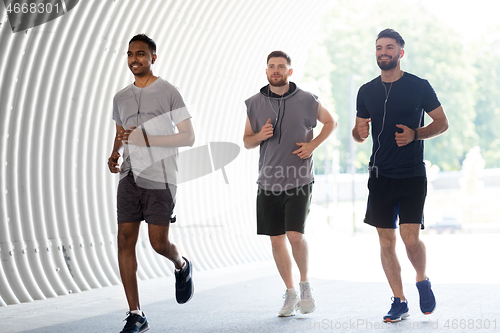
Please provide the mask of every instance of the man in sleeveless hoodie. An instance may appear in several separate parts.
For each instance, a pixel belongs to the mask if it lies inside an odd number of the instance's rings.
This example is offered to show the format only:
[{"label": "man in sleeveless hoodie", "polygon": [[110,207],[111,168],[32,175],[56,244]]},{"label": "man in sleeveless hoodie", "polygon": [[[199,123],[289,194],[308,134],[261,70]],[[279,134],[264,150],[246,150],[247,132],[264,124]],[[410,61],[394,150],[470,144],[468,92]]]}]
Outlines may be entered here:
[{"label": "man in sleeveless hoodie", "polygon": [[[257,234],[270,236],[273,255],[280,275],[286,287],[283,306],[277,315],[284,317],[295,315],[295,311],[300,308],[301,313],[309,313],[314,311],[316,306],[308,279],[308,247],[304,233],[306,219],[309,212],[314,179],[312,155],[314,150],[324,141],[338,125],[326,108],[322,106],[317,97],[310,93],[302,90],[294,83],[288,81],[293,72],[290,57],[283,51],[274,51],[268,55],[266,73],[269,84],[263,87],[260,92],[245,101],[247,108],[247,117],[243,139],[245,148],[250,149],[260,147],[257,205]],[[300,271],[300,297],[296,289],[292,272],[292,260],[287,248],[287,239],[291,245],[293,257]],[[313,139],[313,131],[318,121],[324,124],[319,134]]]}]

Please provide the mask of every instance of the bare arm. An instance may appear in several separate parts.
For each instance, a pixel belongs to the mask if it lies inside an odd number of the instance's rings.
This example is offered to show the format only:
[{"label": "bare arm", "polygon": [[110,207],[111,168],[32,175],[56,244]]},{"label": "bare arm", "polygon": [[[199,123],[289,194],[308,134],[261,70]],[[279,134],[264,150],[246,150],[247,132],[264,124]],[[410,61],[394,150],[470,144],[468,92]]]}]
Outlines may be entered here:
[{"label": "bare arm", "polygon": [[292,152],[302,159],[309,158],[317,147],[326,140],[331,133],[338,127],[338,124],[327,109],[320,103],[318,107],[318,113],[317,118],[319,122],[323,124],[323,126],[320,132],[314,139],[307,143],[302,142],[297,144],[300,148]]},{"label": "bare arm", "polygon": [[118,125],[116,125],[116,131],[112,152],[109,158],[108,159],[108,167],[111,173],[117,173],[120,171],[118,165],[118,160],[120,156],[119,151],[123,145],[122,139],[123,131],[124,133],[124,128]]},{"label": "bare arm", "polygon": [[190,119],[185,119],[176,125],[179,132],[171,135],[150,135],[144,136],[142,130],[135,130],[135,127],[130,130],[125,130],[123,136],[123,140],[126,144],[130,144],[138,146],[147,146],[145,145],[164,147],[178,147],[191,146],[194,144],[195,138],[194,130]]},{"label": "bare arm", "polygon": [[250,122],[247,116],[245,127],[244,135],[243,139],[244,145],[246,149],[252,149],[257,147],[264,141],[268,139],[273,136],[273,126],[270,122],[270,119],[268,119],[267,123],[263,126],[260,132],[256,133],[253,132]]},{"label": "bare arm", "polygon": [[411,129],[404,125],[396,125],[397,127],[402,129],[404,131],[401,133],[395,133],[396,142],[399,147],[406,145],[415,140],[415,131],[417,132],[417,140],[421,140],[433,138],[438,136],[445,132],[449,127],[447,118],[443,108],[440,105],[439,107],[430,112],[426,113],[432,118],[432,122],[427,125],[417,129],[416,130]]},{"label": "bare arm", "polygon": [[176,125],[178,133],[172,135],[156,136],[148,136],[148,139],[150,146],[173,147],[179,147],[192,146],[195,141],[195,135],[191,120],[189,118],[182,121]]},{"label": "bare arm", "polygon": [[432,122],[425,126],[417,129],[417,136],[418,140],[429,139],[438,136],[447,131],[449,125],[447,117],[442,106],[439,107],[428,113],[428,115],[432,118]]},{"label": "bare arm", "polygon": [[370,118],[364,118],[356,117],[356,120],[355,125],[352,131],[352,136],[354,140],[355,141],[359,143],[365,143],[370,133],[369,128],[369,124],[371,120]]}]

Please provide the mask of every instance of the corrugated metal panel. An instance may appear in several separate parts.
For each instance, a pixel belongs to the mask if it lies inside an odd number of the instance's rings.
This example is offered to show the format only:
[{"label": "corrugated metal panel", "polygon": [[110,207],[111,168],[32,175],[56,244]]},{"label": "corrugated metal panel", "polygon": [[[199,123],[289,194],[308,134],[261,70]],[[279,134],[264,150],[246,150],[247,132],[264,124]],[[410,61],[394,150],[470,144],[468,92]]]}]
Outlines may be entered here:
[{"label": "corrugated metal panel", "polygon": [[[299,0],[254,1],[136,0],[81,1],[68,13],[47,23],[22,32],[12,33],[4,6],[0,5],[0,222],[0,306],[36,300],[120,283],[117,261],[116,238],[116,189],[118,178],[107,170],[107,161],[114,136],[114,125],[111,117],[113,94],[134,80],[125,63],[128,40],[137,33],[148,33],[158,44],[158,58],[154,71],[180,88],[192,114],[197,138],[196,147],[215,141],[227,141],[241,145],[245,116],[244,101],[266,83],[264,72],[267,53],[281,48],[292,55],[297,74],[305,61],[311,34],[325,1],[306,2]],[[255,236],[254,208],[257,152],[241,150],[240,155],[225,168],[229,185],[219,171],[179,186],[176,211],[179,221],[171,227],[171,235],[184,255],[192,259],[197,270],[241,264],[271,258],[268,239]],[[151,250],[144,226],[138,243],[139,277],[145,279],[172,274],[172,265]]]}]

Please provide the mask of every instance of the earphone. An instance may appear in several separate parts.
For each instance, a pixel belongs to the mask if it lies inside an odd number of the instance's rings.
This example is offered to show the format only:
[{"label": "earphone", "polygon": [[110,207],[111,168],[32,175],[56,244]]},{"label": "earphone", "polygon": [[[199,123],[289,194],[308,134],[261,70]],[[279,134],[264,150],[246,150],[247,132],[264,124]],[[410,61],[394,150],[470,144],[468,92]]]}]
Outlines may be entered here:
[{"label": "earphone", "polygon": [[[275,127],[278,123],[279,116],[280,114],[281,102],[282,102],[284,98],[284,93],[278,101],[278,112],[275,111],[272,105],[270,98],[270,85],[268,85],[268,96],[267,94],[269,104],[270,104],[271,109],[276,116],[275,121]],[[268,140],[266,148],[264,152],[263,161],[262,165],[265,167],[265,163],[266,159],[267,151],[269,147],[270,141],[271,138],[266,139]],[[273,136],[274,134],[274,128],[273,130]],[[264,170],[264,168],[261,169]]]},{"label": "earphone", "polygon": [[[384,102],[384,109],[382,123],[382,127],[378,135],[377,136],[377,140],[378,146],[376,150],[373,155],[373,163],[372,168],[376,168],[376,158],[377,154],[381,147],[380,138],[385,126],[385,121],[387,109],[387,103],[389,95],[391,91],[395,76],[396,76],[396,71],[395,71],[388,90],[382,79],[382,75],[381,78],[381,82],[384,87],[385,93],[386,98]],[[398,63],[401,57],[399,55],[398,59]]]}]

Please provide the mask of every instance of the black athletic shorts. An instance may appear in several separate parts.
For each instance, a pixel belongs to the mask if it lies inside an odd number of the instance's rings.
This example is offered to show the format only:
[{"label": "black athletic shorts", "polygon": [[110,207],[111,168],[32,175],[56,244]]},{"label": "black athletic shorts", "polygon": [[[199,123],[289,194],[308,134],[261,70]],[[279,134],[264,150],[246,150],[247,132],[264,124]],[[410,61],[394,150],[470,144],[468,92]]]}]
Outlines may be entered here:
[{"label": "black athletic shorts", "polygon": [[118,223],[133,222],[140,222],[144,220],[148,223],[156,225],[169,225],[170,222],[175,222],[175,217],[172,216],[175,204],[169,188],[171,185],[162,183],[164,189],[156,189],[144,188],[137,185],[132,171],[127,176],[120,180],[117,193],[117,209]]},{"label": "black athletic shorts", "polygon": [[423,212],[427,189],[427,182],[426,177],[417,177],[401,179],[370,176],[368,183],[369,195],[367,209],[365,219],[365,223],[380,228],[397,228],[397,221],[399,216],[399,224],[412,223],[421,223],[421,229],[424,229],[424,223]]},{"label": "black athletic shorts", "polygon": [[284,234],[288,231],[295,231],[304,233],[306,219],[310,209],[312,190],[312,183],[303,186],[280,192],[266,191],[259,188],[257,196],[257,234],[275,236]]}]

